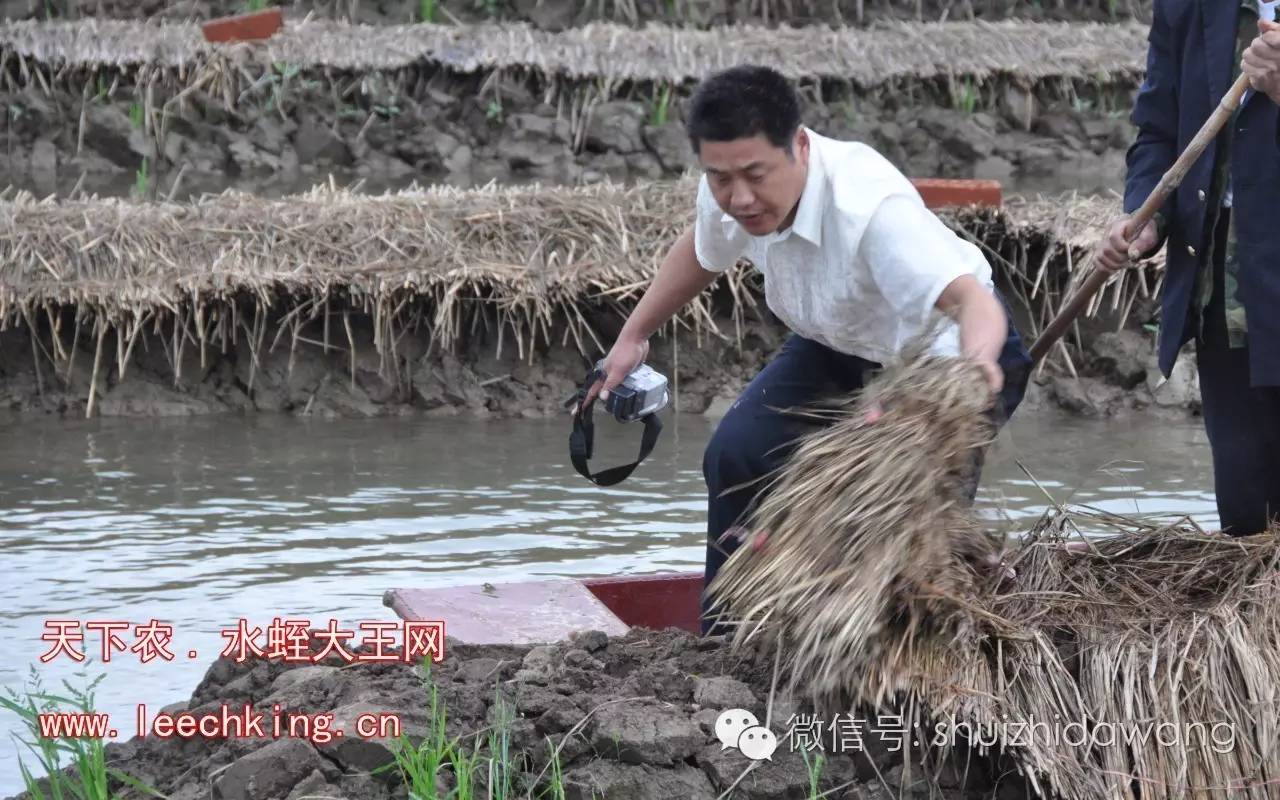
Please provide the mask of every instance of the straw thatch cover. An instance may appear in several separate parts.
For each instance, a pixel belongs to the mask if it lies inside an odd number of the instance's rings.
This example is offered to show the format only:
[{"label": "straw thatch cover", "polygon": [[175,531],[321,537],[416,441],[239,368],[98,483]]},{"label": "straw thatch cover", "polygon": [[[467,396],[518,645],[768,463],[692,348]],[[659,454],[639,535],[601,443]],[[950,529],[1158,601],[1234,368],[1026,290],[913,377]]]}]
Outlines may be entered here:
[{"label": "straw thatch cover", "polygon": [[[145,308],[174,308],[190,299],[205,302],[246,291],[266,297],[279,292],[318,294],[339,287],[362,297],[389,300],[405,293],[436,296],[444,305],[436,329],[447,337],[460,303],[473,298],[500,310],[526,331],[535,318],[548,325],[556,318],[575,320],[574,307],[588,299],[624,302],[640,294],[675,237],[691,222],[695,177],[678,180],[622,185],[605,183],[584,187],[489,187],[465,190],[442,186],[373,196],[319,186],[305,194],[270,200],[231,191],[185,203],[138,203],[117,199],[38,201],[26,193],[0,203],[0,320],[7,320],[23,306],[74,303],[116,320]],[[1028,301],[1061,291],[1063,254],[1079,259],[1119,207],[1112,200],[1068,197],[1027,202],[1014,200],[999,210],[950,210],[941,214],[953,227],[985,245],[1001,269],[1017,271]],[[1042,262],[1021,267],[999,253],[1030,251],[1037,238],[1047,244]],[[728,279],[741,307],[754,303],[742,283],[747,273],[735,270]],[[684,318],[697,326],[710,318],[706,308],[695,303]]]},{"label": "straw thatch cover", "polygon": [[[97,337],[96,376],[106,336],[115,331],[117,368],[122,376],[143,326],[170,331],[176,342],[198,342],[203,363],[206,346],[234,343],[242,328],[256,350],[286,340],[296,349],[310,321],[325,319],[324,344],[328,345],[330,311],[339,311],[349,341],[348,314],[367,314],[375,327],[374,347],[385,369],[397,362],[397,343],[406,331],[425,329],[433,346],[455,349],[479,326],[495,330],[498,357],[506,344],[532,363],[540,344],[572,344],[585,355],[608,348],[585,313],[600,306],[625,314],[648,285],[671,242],[691,223],[695,180],[690,176],[678,181],[574,188],[530,186],[466,190],[442,187],[373,196],[319,186],[306,194],[271,201],[233,191],[187,203],[135,203],[116,199],[36,200],[26,193],[0,203],[0,331],[12,324],[35,329],[45,321],[54,332],[49,345],[59,351],[60,309],[74,308],[75,341],[83,327]],[[956,209],[942,215],[958,232],[983,247],[1019,302],[1034,311],[1033,330],[1050,317],[1080,275],[1079,260],[1117,206],[1108,201],[1068,197],[1031,203],[1012,202],[1004,210]],[[742,341],[746,315],[762,316],[757,272],[738,268],[717,283],[729,293],[732,332],[723,331],[712,314],[713,292],[705,292],[681,310],[673,322],[695,334]],[[1128,310],[1138,296],[1151,296],[1151,270],[1131,270],[1095,300]],[[1052,354],[1053,364],[1073,369],[1072,350],[1066,343]]]},{"label": "straw thatch cover", "polygon": [[703,31],[651,24],[639,29],[609,24],[593,24],[560,32],[547,32],[522,24],[366,26],[322,21],[291,23],[267,42],[221,45],[205,43],[198,25],[91,19],[73,22],[20,21],[0,24],[0,61],[16,56],[56,67],[146,66],[185,70],[222,59],[265,66],[281,62],[301,69],[394,70],[420,63],[438,64],[460,72],[522,67],[555,77],[678,82],[698,79],[717,69],[745,62],[767,63],[793,78],[831,78],[871,86],[902,79],[1014,76],[1033,82],[1046,79],[1115,80],[1136,81],[1144,73],[1147,29],[1142,24],[1050,23],[1009,22],[885,23],[867,29],[730,27]]}]

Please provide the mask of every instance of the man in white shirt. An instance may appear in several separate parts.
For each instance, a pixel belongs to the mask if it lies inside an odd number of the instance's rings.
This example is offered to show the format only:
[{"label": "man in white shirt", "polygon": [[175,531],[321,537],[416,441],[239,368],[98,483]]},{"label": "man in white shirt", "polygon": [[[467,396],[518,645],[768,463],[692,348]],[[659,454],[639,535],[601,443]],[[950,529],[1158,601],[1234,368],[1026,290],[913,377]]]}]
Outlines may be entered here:
[{"label": "man in white shirt", "polygon": [[[993,393],[993,414],[1006,420],[1021,399],[1031,362],[993,289],[990,266],[976,246],[959,238],[926,208],[911,182],[868,145],[824,138],[801,124],[799,99],[789,81],[772,69],[743,65],[705,79],[692,99],[686,127],[702,168],[695,225],[678,238],[605,359],[606,378],[588,393],[614,387],[648,355],[648,337],[742,257],[764,273],[767,305],[794,333],[771,362],[753,379],[720,422],[703,458],[709,505],[706,583],[739,543],[734,533],[755,498],[756,488],[725,491],[766,475],[779,465],[802,428],[772,408],[803,406],[832,392],[847,393],[861,389],[869,371],[894,358],[904,345],[931,329],[939,332],[930,351],[969,358],[983,367]],[[704,609],[703,631],[711,628]]]}]

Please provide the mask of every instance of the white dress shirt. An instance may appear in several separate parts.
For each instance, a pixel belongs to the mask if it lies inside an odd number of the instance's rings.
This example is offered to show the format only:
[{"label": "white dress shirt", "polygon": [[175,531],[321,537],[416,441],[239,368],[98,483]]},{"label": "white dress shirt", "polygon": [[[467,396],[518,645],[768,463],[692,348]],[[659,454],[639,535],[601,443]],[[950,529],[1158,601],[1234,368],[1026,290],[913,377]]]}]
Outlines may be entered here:
[{"label": "white dress shirt", "polygon": [[766,305],[793,331],[838,351],[884,364],[892,361],[904,346],[936,324],[940,325],[930,351],[947,356],[960,354],[959,327],[934,308],[941,293],[956,277],[971,275],[991,289],[991,268],[979,248],[957,236],[926,207],[912,183],[886,159],[868,145],[825,138],[806,128],[810,143],[808,173],[793,223],[787,230],[758,237],[751,235],[717,205],[705,174],[699,184],[694,247],[703,268],[720,273],[745,258],[764,274]]}]

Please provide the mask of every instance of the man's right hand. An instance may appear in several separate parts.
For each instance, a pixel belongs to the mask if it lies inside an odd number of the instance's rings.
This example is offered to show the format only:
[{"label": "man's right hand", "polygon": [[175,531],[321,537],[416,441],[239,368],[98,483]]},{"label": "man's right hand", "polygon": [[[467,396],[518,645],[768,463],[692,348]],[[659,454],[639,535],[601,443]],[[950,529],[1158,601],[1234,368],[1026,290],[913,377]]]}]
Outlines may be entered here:
[{"label": "man's right hand", "polygon": [[1131,244],[1127,238],[1132,222],[1132,217],[1125,217],[1112,224],[1106,239],[1102,242],[1095,259],[1095,265],[1108,272],[1114,272],[1126,267],[1155,248],[1159,244],[1157,228],[1153,221],[1149,221],[1135,240]]},{"label": "man's right hand", "polygon": [[[604,360],[603,365],[605,376],[603,380],[597,380],[588,390],[585,401],[588,405],[599,395],[603,394],[603,399],[607,399],[607,391],[616,387],[638,366],[647,358],[649,351],[649,343],[647,339],[637,339],[623,336],[618,339]],[[577,413],[576,405],[572,412]]]}]

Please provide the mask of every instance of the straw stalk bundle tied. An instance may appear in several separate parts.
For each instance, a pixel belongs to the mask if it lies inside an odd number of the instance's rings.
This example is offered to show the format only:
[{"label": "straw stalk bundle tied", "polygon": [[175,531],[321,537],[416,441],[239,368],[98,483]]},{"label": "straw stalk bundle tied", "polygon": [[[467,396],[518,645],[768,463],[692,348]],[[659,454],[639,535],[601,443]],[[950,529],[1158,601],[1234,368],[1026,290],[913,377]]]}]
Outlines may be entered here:
[{"label": "straw stalk bundle tied", "polygon": [[[793,687],[802,684],[813,697],[838,701],[853,676],[865,674],[886,656],[885,648],[909,647],[926,631],[949,637],[962,633],[964,617],[953,613],[959,600],[972,596],[974,569],[969,562],[990,554],[995,548],[969,517],[967,493],[978,453],[994,433],[989,417],[990,391],[980,367],[962,359],[921,357],[878,379],[858,396],[832,407],[799,412],[831,423],[802,439],[753,513],[748,529],[769,532],[765,549],[740,548],[730,558],[709,590],[716,604],[735,625],[735,646],[762,631],[770,637],[785,633],[784,666]],[[883,412],[873,423],[866,420],[873,407]]]}]

